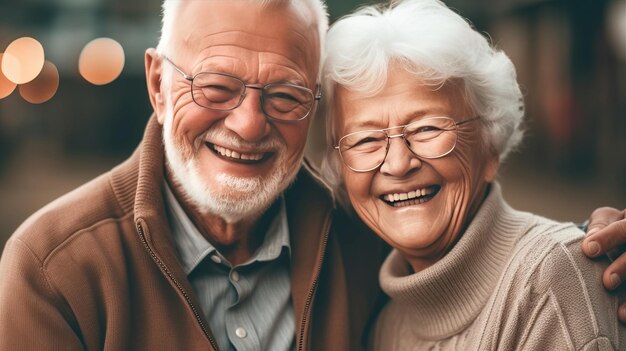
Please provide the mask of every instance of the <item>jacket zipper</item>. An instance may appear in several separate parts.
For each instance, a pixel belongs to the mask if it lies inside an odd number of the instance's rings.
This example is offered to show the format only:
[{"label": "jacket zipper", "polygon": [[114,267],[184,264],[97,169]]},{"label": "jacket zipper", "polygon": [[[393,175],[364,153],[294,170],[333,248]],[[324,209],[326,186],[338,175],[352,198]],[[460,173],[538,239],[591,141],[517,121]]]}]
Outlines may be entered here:
[{"label": "jacket zipper", "polygon": [[156,255],[147,243],[144,231],[142,225],[138,222],[137,227],[138,233],[144,246],[147,250],[154,261],[158,264],[161,269],[174,283],[178,289],[183,295],[185,297],[186,301],[191,308],[195,316],[196,320],[199,324],[205,335],[208,339],[211,345],[215,351],[219,351],[217,344],[204,325],[198,312],[198,311],[192,302],[189,296],[175,277],[171,273],[165,265]]},{"label": "jacket zipper", "polygon": [[306,298],[304,310],[300,330],[298,346],[298,351],[304,351],[304,336],[306,332],[306,325],[312,302],[318,283],[325,255],[326,255],[326,248],[328,241],[329,236],[331,219],[332,215],[329,216],[326,222],[326,234],[323,238],[322,247],[322,258],[318,262],[315,273],[315,278]]}]

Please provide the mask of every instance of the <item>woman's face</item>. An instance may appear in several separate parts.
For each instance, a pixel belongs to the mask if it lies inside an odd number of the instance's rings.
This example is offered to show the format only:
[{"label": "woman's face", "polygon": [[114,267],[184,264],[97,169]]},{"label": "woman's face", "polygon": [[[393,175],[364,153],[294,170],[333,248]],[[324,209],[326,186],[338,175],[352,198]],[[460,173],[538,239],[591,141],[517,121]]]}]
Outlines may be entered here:
[{"label": "woman's face", "polygon": [[[389,151],[383,164],[373,171],[358,173],[343,165],[342,174],[351,203],[362,220],[388,243],[402,252],[416,271],[426,268],[444,255],[456,241],[474,215],[484,197],[487,184],[494,179],[498,164],[496,154],[482,144],[480,130],[480,120],[475,120],[458,126],[458,137],[455,149],[447,155],[436,159],[425,159],[415,156],[401,138],[390,139]],[[391,69],[385,88],[376,96],[364,96],[340,87],[336,90],[337,133],[338,137],[361,130],[381,129],[403,125],[429,117],[442,116],[449,117],[458,122],[474,117],[464,100],[460,85],[450,83],[438,88],[424,85],[404,70]],[[419,196],[410,200],[388,201],[397,194],[400,199]],[[389,135],[400,134],[402,128],[388,130]]]}]

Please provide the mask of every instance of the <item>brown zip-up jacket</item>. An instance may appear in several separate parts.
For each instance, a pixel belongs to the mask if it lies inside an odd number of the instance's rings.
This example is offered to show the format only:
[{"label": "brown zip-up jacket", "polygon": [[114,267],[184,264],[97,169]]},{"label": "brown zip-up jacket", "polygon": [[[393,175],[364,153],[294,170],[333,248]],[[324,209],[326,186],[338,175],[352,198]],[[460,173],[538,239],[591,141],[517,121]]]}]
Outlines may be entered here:
[{"label": "brown zip-up jacket", "polygon": [[[149,122],[143,140],[135,153],[122,164],[46,206],[27,220],[8,241],[0,261],[0,350],[217,350],[217,346],[191,286],[178,261],[166,219],[161,188],[164,181],[164,160],[160,126],[153,116]],[[295,182],[285,193],[292,251],[291,283],[296,325],[296,345],[298,350],[357,350],[362,348],[363,334],[379,296],[377,272],[386,250],[375,236],[334,209],[332,196],[306,161]]]}]

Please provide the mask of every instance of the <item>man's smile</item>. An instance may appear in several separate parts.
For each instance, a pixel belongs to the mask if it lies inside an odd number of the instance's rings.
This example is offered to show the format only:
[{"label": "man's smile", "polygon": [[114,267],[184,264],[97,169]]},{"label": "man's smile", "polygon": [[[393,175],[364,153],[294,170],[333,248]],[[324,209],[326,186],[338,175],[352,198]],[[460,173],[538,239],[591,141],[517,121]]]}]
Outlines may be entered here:
[{"label": "man's smile", "polygon": [[214,144],[208,142],[204,144],[215,154],[221,158],[230,161],[245,163],[249,163],[253,164],[262,162],[270,158],[274,153],[270,152],[255,153],[238,151]]}]

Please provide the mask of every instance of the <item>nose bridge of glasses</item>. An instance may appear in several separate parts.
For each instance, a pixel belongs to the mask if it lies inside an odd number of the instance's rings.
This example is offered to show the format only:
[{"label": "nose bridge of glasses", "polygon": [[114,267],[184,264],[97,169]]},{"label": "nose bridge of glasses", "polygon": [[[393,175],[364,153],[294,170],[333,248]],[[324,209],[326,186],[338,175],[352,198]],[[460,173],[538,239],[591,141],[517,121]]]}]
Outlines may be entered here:
[{"label": "nose bridge of glasses", "polygon": [[242,104],[244,99],[248,96],[248,89],[258,90],[261,94],[262,96],[263,87],[262,85],[256,84],[245,84],[241,81],[241,91],[239,95],[239,102],[235,108],[239,107]]},{"label": "nose bridge of glasses", "polygon": [[265,115],[267,115],[264,110],[263,103],[264,101],[263,96],[263,92],[265,88],[266,87],[260,84],[246,84],[242,82],[241,87],[242,87],[238,104],[235,108],[239,107],[244,101],[248,95],[248,89],[259,91],[258,102],[260,105],[260,110],[264,112]]},{"label": "nose bridge of glasses", "polygon": [[265,87],[265,86],[258,84],[244,84],[242,85],[246,88],[257,90],[258,90],[262,91]]},{"label": "nose bridge of glasses", "polygon": [[[402,138],[402,140],[406,147],[408,147],[410,150],[411,148],[409,141],[406,138],[404,132],[402,133],[390,135],[388,133],[387,137],[388,139],[387,148],[389,148],[390,140],[396,138]],[[412,149],[411,151],[413,151]]]},{"label": "nose bridge of glasses", "polygon": [[[401,138],[402,144],[409,149],[410,153],[412,154],[416,153],[411,149],[411,146],[409,142],[405,137],[404,133],[398,133],[400,134],[387,135],[388,141],[386,147],[386,153],[388,153],[390,148],[391,148],[391,144],[390,140],[396,138]],[[386,160],[387,156],[386,154],[385,158]],[[385,161],[384,159],[383,162]]]},{"label": "nose bridge of glasses", "polygon": [[247,95],[248,88],[249,89],[258,90],[261,94],[262,96],[262,93],[265,87],[263,85],[257,84],[246,84],[242,82],[241,83],[241,90],[240,97],[241,95],[240,101],[240,105],[243,101],[243,100]]}]

